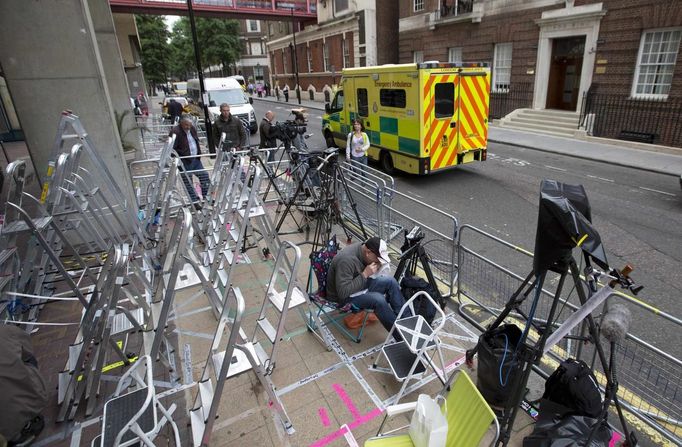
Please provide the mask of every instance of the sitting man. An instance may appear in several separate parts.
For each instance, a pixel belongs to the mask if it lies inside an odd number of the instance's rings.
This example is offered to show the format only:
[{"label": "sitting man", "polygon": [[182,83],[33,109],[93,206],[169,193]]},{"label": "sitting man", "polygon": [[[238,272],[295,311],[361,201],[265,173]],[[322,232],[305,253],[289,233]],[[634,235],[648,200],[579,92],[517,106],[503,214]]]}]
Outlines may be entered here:
[{"label": "sitting man", "polygon": [[349,302],[361,309],[372,309],[386,330],[390,331],[402,306],[405,301],[397,281],[391,276],[385,276],[381,273],[389,271],[389,261],[386,243],[378,237],[372,237],[363,243],[359,242],[347,246],[335,256],[329,268],[327,276],[327,299],[343,305]]}]

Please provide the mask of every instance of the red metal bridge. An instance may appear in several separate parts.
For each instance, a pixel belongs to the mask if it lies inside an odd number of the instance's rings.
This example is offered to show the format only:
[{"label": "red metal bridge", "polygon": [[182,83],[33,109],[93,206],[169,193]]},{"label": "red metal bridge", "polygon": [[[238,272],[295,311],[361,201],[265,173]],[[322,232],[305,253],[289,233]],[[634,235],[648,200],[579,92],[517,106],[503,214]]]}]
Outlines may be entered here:
[{"label": "red metal bridge", "polygon": [[[315,21],[317,17],[316,10],[316,0],[191,0],[194,12],[197,16],[239,19],[284,20],[307,21]],[[186,15],[188,11],[187,0],[109,0],[112,12],[123,13],[165,15]]]}]

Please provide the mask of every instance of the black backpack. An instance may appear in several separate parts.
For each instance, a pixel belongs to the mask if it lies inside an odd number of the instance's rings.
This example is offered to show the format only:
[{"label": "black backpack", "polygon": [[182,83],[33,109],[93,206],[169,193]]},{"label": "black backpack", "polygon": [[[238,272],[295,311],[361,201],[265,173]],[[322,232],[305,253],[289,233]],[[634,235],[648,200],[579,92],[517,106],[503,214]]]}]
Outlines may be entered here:
[{"label": "black backpack", "polygon": [[[420,291],[425,291],[432,297],[435,302],[441,302],[441,297],[438,291],[435,291],[427,281],[421,278],[409,275],[405,275],[400,283],[402,294],[406,301],[410,299],[415,294]],[[415,312],[420,315],[430,324],[433,322],[436,314],[436,309],[431,302],[425,296],[421,295],[415,300],[414,304]]]},{"label": "black backpack", "polygon": [[559,367],[550,375],[545,384],[545,391],[542,398],[565,407],[565,413],[595,418],[599,416],[602,409],[602,397],[597,381],[590,367],[583,361],[569,358],[561,363]]}]

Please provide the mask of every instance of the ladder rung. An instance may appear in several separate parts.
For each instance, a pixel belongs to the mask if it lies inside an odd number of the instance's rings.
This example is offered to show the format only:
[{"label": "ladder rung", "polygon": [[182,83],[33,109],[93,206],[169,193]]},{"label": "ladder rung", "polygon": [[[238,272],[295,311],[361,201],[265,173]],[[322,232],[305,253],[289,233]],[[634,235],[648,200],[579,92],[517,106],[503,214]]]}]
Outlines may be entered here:
[{"label": "ladder rung", "polygon": [[205,423],[207,421],[207,417],[209,413],[210,407],[214,396],[214,392],[211,380],[207,379],[198,383],[201,402],[202,417]]},{"label": "ladder rung", "polygon": [[257,324],[265,334],[271,343],[275,343],[277,334],[276,335],[276,330],[272,325],[267,318],[264,317],[258,320],[257,319]]},{"label": "ladder rung", "polygon": [[[29,228],[26,222],[22,220],[18,220],[10,223],[10,224],[3,227],[2,232],[4,234],[10,234],[17,233],[28,230]],[[52,216],[51,216],[32,219],[33,225],[40,231],[47,227],[52,219]]]},{"label": "ladder rung", "polygon": [[15,253],[16,253],[17,249],[16,247],[14,247],[7,249],[3,249],[0,253],[0,264],[4,263],[6,261]]},{"label": "ladder rung", "polygon": [[[115,335],[129,330],[133,328],[133,324],[127,317],[124,313],[119,313],[114,316],[111,331],[111,335]],[[130,312],[131,314],[138,324],[143,325],[144,323],[144,310],[141,308],[137,308]]]},{"label": "ladder rung", "polygon": [[[307,298],[303,294],[298,287],[293,287],[292,294],[289,302],[288,309],[291,309],[297,306],[306,302]],[[275,293],[269,293],[268,296],[269,299],[278,310],[281,314],[284,306],[284,302],[286,295],[286,291],[278,292],[275,291]]]},{"label": "ladder rung", "polygon": [[[251,208],[248,218],[252,218],[264,215],[265,211],[263,207],[261,206],[258,206]],[[241,209],[238,212],[242,218],[243,218],[245,214],[245,210]]]},{"label": "ladder rung", "polygon": [[201,441],[203,437],[205,427],[205,423],[203,419],[202,408],[198,408],[196,409],[190,410],[190,419],[193,443],[193,447],[198,447],[201,445]]}]

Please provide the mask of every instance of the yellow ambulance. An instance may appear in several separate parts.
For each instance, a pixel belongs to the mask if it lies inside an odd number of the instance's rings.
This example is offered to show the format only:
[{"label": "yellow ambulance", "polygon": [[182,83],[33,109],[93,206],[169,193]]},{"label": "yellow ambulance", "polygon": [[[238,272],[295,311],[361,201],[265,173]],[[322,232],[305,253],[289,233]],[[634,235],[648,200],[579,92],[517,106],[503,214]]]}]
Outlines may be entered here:
[{"label": "yellow ambulance", "polygon": [[490,82],[490,69],[486,63],[467,63],[463,64],[427,62],[419,63],[343,69],[340,88],[331,102],[326,104],[322,127],[327,146],[345,148],[348,134],[352,129],[352,123],[356,118],[361,121],[370,141],[369,158],[379,161],[383,170],[388,173],[398,170],[414,174],[425,175],[449,169],[461,164],[486,160]]}]

